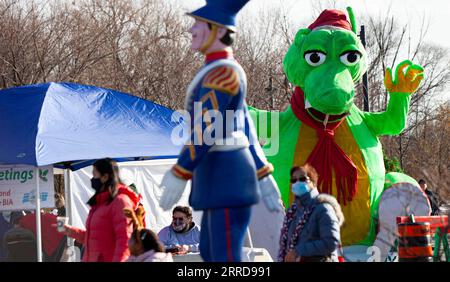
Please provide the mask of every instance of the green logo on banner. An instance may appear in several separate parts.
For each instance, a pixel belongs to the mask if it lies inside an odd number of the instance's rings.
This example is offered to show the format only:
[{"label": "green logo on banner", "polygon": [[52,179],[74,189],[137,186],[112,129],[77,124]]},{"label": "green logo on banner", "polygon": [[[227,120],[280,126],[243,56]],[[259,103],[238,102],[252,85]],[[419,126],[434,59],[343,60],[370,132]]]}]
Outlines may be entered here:
[{"label": "green logo on banner", "polygon": [[39,176],[42,181],[46,182],[48,181],[47,176],[49,171],[48,169],[44,170],[39,169]]}]

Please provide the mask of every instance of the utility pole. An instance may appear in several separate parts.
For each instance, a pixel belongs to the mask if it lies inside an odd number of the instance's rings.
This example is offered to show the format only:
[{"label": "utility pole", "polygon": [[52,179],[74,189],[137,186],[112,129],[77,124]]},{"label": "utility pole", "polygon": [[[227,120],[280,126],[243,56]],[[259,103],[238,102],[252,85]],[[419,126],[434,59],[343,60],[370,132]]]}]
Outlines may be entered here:
[{"label": "utility pole", "polygon": [[270,70],[269,77],[269,81],[268,87],[265,88],[266,92],[270,95],[271,101],[271,110],[275,109],[275,99],[274,94],[277,89],[273,87],[273,73],[271,68]]},{"label": "utility pole", "polygon": [[[363,76],[362,80],[363,84],[363,100],[364,104],[363,107],[364,111],[368,111],[370,110],[369,101],[369,91],[368,78],[367,71]],[[363,25],[361,25],[359,37],[365,49],[366,46],[365,33],[365,26]]]}]

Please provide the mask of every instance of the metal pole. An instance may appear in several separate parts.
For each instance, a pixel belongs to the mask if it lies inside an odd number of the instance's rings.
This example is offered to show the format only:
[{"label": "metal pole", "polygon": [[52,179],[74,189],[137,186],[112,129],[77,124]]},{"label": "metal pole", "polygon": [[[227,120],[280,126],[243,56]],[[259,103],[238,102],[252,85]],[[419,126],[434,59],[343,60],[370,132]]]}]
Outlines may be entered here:
[{"label": "metal pole", "polygon": [[[367,72],[365,73],[364,74],[362,79],[363,85],[363,91],[364,111],[368,111],[370,110],[369,101],[369,89]],[[366,47],[365,34],[365,26],[363,25],[361,25],[360,34],[360,40],[364,47]]]},{"label": "metal pole", "polygon": [[36,217],[36,228],[37,248],[37,256],[38,262],[42,262],[42,250],[41,229],[41,222],[40,201],[40,182],[39,167],[36,167],[35,171],[36,183],[36,213],[35,211]]},{"label": "metal pole", "polygon": [[68,217],[68,224],[72,225],[73,224],[72,215],[72,198],[70,188],[70,174],[69,169],[64,169],[64,183],[65,199],[66,217]]},{"label": "metal pole", "polygon": [[[64,185],[65,199],[66,217],[68,217],[68,223],[69,225],[73,225],[72,210],[72,196],[70,186],[70,169],[66,168],[65,170],[64,168]],[[71,257],[69,261],[75,262],[76,260],[76,254],[74,250],[74,239],[69,237],[67,237],[67,244],[68,248],[72,250],[74,252],[70,252]]]},{"label": "metal pole", "polygon": [[247,227],[247,234],[249,242],[249,244],[252,251],[254,247],[253,244],[250,231],[249,227]]}]

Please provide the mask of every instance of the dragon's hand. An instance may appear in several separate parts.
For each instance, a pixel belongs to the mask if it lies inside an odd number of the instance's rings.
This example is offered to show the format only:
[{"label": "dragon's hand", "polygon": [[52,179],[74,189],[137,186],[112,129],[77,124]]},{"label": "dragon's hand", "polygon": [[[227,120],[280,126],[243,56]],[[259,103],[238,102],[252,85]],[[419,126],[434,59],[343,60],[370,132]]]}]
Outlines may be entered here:
[{"label": "dragon's hand", "polygon": [[[423,70],[421,66],[413,64],[410,60],[405,60],[397,66],[396,73],[396,78],[393,78],[392,74],[392,70],[388,67],[386,70],[384,82],[385,86],[390,93],[402,93],[411,94],[415,92],[420,84],[420,83],[424,77]],[[406,71],[403,70],[406,68]]]}]

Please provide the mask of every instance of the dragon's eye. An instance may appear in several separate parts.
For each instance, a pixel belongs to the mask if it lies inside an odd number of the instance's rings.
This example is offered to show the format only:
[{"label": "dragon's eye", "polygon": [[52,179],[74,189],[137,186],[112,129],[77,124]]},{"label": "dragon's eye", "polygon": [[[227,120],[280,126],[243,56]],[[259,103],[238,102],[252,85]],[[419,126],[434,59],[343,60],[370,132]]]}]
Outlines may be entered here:
[{"label": "dragon's eye", "polygon": [[348,66],[353,66],[357,64],[361,58],[361,53],[358,51],[346,51],[348,52],[344,52],[340,57],[341,62],[345,65]]},{"label": "dragon's eye", "polygon": [[326,56],[326,54],[320,51],[309,51],[304,54],[304,57],[307,63],[312,66],[318,66],[325,62]]}]

